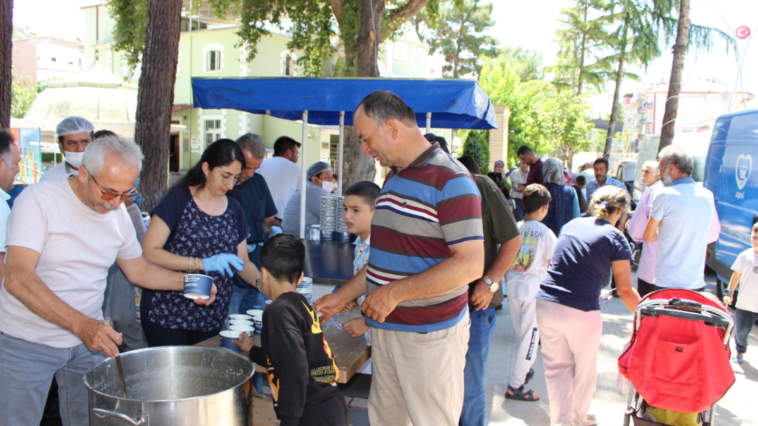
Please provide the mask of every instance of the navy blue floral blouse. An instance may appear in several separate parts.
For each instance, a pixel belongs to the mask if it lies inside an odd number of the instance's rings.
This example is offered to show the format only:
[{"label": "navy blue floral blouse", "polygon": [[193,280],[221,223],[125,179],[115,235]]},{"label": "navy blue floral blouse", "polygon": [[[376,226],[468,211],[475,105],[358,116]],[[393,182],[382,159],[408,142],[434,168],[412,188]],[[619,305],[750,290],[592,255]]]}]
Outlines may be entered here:
[{"label": "navy blue floral blouse", "polygon": [[[168,226],[171,232],[163,249],[180,256],[189,256],[201,259],[221,253],[237,254],[237,246],[248,236],[248,229],[239,201],[227,196],[228,206],[223,214],[215,216],[203,212],[194,201],[188,187],[179,187],[169,191],[152,213],[159,216]],[[151,322],[164,328],[211,332],[220,330],[224,324],[232,293],[232,278],[217,272],[204,273],[212,277],[217,287],[216,301],[209,306],[201,306],[184,297],[182,292],[174,291],[155,291],[144,289],[141,301],[141,313]]]}]

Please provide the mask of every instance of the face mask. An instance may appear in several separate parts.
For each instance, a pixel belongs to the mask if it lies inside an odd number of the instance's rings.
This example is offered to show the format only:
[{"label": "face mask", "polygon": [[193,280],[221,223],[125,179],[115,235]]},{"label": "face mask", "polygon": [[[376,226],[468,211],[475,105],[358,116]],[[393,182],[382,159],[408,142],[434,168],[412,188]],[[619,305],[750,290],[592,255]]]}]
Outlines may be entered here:
[{"label": "face mask", "polygon": [[334,188],[334,183],[329,181],[322,181],[322,189],[331,194]]},{"label": "face mask", "polygon": [[68,164],[77,169],[81,166],[84,152],[74,152],[64,151],[65,155],[65,160]]}]

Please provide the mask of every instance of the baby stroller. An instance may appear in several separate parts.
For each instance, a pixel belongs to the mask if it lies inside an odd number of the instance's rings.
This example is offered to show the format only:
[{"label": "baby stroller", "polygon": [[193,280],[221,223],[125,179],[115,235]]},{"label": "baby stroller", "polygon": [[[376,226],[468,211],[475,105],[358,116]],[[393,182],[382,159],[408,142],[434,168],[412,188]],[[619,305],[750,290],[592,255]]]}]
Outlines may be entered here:
[{"label": "baby stroller", "polygon": [[667,289],[652,292],[640,301],[635,312],[634,329],[630,343],[619,359],[620,372],[631,382],[632,387],[629,393],[628,408],[625,414],[624,426],[628,426],[631,418],[636,426],[652,426],[662,424],[651,420],[647,410],[669,410],[680,413],[697,413],[697,423],[706,426],[712,426],[714,415],[714,404],[721,399],[736,380],[730,362],[729,339],[733,325],[732,319],[725,307],[718,301],[700,293],[682,289]]}]

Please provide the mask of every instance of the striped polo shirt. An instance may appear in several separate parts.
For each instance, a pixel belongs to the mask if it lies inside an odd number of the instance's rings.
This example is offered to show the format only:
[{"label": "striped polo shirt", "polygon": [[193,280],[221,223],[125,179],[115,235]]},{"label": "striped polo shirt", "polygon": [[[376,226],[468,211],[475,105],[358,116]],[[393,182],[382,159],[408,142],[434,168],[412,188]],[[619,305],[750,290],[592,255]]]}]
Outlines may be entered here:
[{"label": "striped polo shirt", "polygon": [[[468,170],[435,143],[406,168],[389,173],[377,202],[371,228],[371,249],[367,272],[367,294],[383,285],[418,274],[451,257],[450,246],[469,241],[483,241],[480,193]],[[402,302],[387,316],[383,324],[366,317],[367,325],[390,330],[412,332],[432,332],[449,328],[457,324],[467,312],[468,282],[461,282],[459,288],[448,294],[431,298]]]}]

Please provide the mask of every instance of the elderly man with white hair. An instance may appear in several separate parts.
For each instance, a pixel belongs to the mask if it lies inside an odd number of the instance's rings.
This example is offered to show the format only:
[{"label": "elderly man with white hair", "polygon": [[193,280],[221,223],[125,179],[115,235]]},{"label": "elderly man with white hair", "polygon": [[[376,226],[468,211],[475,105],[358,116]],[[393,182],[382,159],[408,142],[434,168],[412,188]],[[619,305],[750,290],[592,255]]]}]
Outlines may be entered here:
[{"label": "elderly man with white hair", "polygon": [[[306,198],[305,227],[320,223],[321,202],[321,198],[329,196],[334,188],[333,179],[333,171],[331,166],[325,162],[316,162],[308,168],[306,175],[307,180],[306,187]],[[299,236],[300,222],[301,194],[299,189],[288,201],[284,210],[282,226],[284,233]]]},{"label": "elderly man with white hair", "polygon": [[[114,138],[105,138],[92,143],[86,151],[78,174],[63,181],[51,181],[29,186],[14,203],[8,226],[5,282],[0,290],[0,382],[2,386],[0,409],[3,424],[16,425],[39,424],[52,379],[56,377],[59,387],[61,417],[64,425],[89,425],[88,396],[82,378],[87,369],[107,356],[117,357],[121,336],[103,321],[102,304],[108,269],[116,261],[130,281],[145,288],[176,291],[183,289],[183,274],[165,270],[146,261],[123,202],[134,193],[134,183],[141,169],[142,153],[137,145]],[[211,298],[198,304],[214,303],[215,286]]]},{"label": "elderly man with white hair", "polygon": [[[638,243],[644,242],[644,231],[650,216],[651,204],[657,190],[663,186],[660,178],[657,161],[648,161],[643,164],[642,171],[642,180],[646,188],[642,195],[632,218],[628,224],[628,232],[632,239]],[[652,242],[643,244],[642,252],[637,272],[637,288],[641,298],[655,290],[654,282],[657,257],[657,242]]]},{"label": "elderly man with white hair", "polygon": [[661,181],[665,187],[658,189],[653,198],[649,217],[644,233],[645,243],[658,242],[654,283],[656,289],[679,288],[701,291],[705,288],[704,271],[707,245],[717,239],[720,232],[720,226],[715,208],[713,193],[696,183],[691,176],[694,161],[681,147],[670,146],[663,149],[659,154],[659,168]]},{"label": "elderly man with white hair", "polygon": [[45,173],[40,179],[40,182],[51,180],[61,180],[66,178],[72,174],[76,175],[80,166],[81,166],[84,153],[87,147],[94,139],[94,127],[91,122],[82,117],[72,116],[64,119],[57,125],[56,130],[60,150],[64,154],[65,160]]}]

